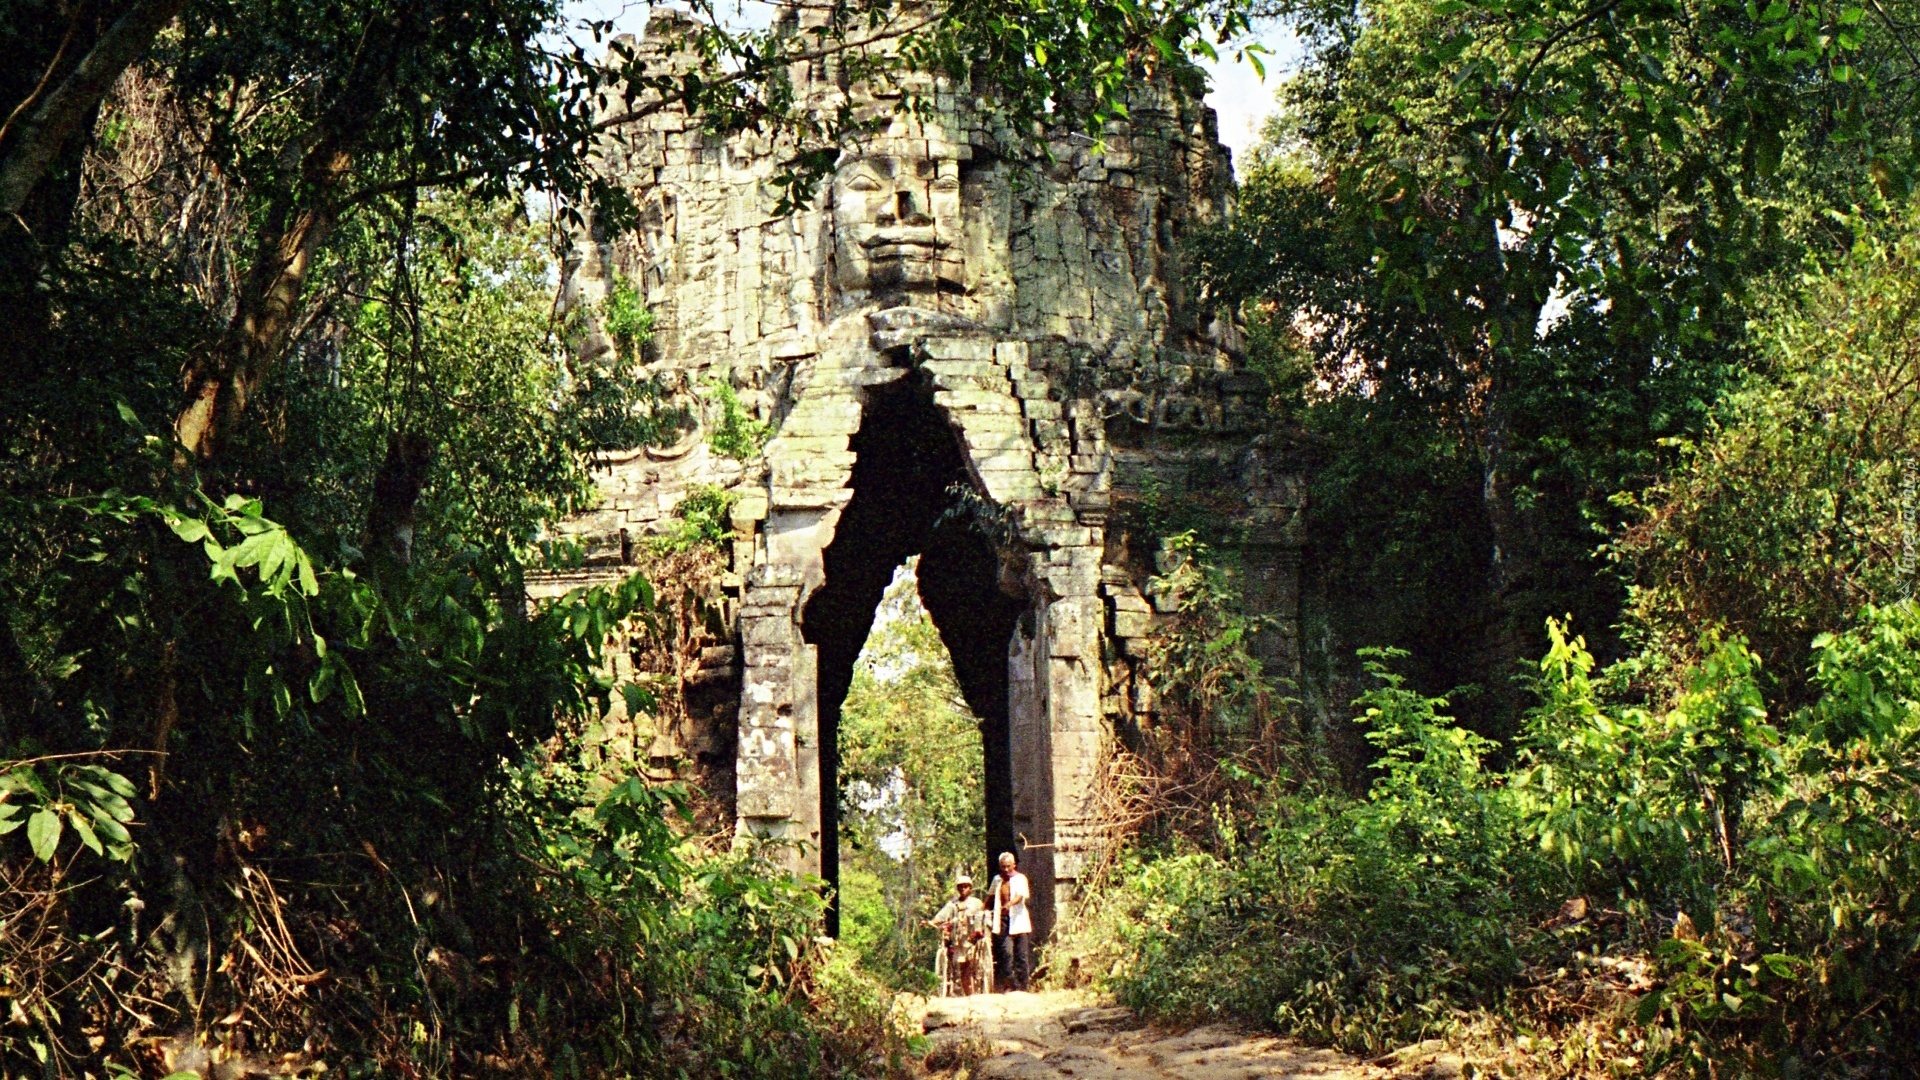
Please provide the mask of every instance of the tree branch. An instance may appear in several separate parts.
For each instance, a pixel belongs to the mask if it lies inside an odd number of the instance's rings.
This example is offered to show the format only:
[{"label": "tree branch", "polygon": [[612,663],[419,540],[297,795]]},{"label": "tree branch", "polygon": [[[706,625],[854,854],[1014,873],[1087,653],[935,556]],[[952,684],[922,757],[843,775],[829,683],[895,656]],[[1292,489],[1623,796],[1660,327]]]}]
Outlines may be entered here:
[{"label": "tree branch", "polygon": [[[731,85],[755,78],[766,71],[825,58],[911,34],[935,22],[938,17],[930,15],[910,25],[890,27],[862,38],[780,56],[704,82],[708,87]],[[435,187],[477,179],[499,170],[531,162],[541,154],[539,150],[531,150],[505,160],[422,176],[397,179],[364,188],[341,200],[342,211],[383,196],[426,187]],[[676,96],[663,96],[594,122],[588,131],[597,134],[648,117],[680,101]]]},{"label": "tree branch", "polygon": [[92,110],[96,107],[123,71],[144,53],[156,34],[174,18],[183,0],[138,0],[105,32],[62,84],[25,119],[17,142],[0,165],[0,216],[17,216],[38,183]]},{"label": "tree branch", "polygon": [[0,128],[0,144],[4,144],[6,136],[19,116],[36,103],[61,67],[79,29],[84,9],[77,8],[54,54],[33,90],[16,105]]}]

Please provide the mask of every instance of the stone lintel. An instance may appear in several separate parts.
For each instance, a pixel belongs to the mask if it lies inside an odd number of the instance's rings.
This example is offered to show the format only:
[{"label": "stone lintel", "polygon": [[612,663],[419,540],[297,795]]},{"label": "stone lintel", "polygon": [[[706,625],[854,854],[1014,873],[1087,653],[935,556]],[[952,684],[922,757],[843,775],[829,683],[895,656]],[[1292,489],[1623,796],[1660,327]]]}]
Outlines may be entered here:
[{"label": "stone lintel", "polygon": [[792,486],[775,486],[770,489],[772,507],[777,510],[833,510],[844,509],[852,497],[852,490],[838,487]]},{"label": "stone lintel", "polygon": [[964,410],[1020,415],[1020,401],[1010,395],[975,389],[936,390],[935,404],[950,411]]}]

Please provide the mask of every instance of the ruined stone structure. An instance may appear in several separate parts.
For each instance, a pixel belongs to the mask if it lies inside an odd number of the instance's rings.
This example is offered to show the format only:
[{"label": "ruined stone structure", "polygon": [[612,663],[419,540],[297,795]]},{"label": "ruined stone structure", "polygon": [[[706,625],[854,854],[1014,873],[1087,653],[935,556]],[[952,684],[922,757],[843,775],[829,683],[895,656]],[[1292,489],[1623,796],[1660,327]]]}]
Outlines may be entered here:
[{"label": "ruined stone structure", "polygon": [[[736,496],[728,609],[735,647],[708,650],[707,695],[691,730],[656,734],[654,756],[697,758],[709,783],[731,791],[739,833],[804,841],[802,868],[836,876],[835,765],[838,712],[880,596],[897,564],[918,553],[922,598],[949,648],[963,692],[982,724],[989,848],[1022,850],[1043,934],[1070,902],[1098,834],[1089,799],[1103,746],[1116,732],[1152,722],[1153,701],[1139,668],[1162,598],[1147,594],[1160,539],[1143,533],[1139,505],[1173,492],[1211,496],[1241,520],[1253,590],[1282,626],[1264,648],[1283,674],[1297,666],[1295,519],[1301,486],[1261,445],[1263,382],[1240,370],[1235,327],[1190,303],[1176,263],[1177,241],[1192,225],[1225,214],[1231,179],[1210,111],[1162,84],[1142,84],[1100,153],[1086,136],[1061,135],[1046,156],[994,127],[971,98],[940,89],[929,115],[894,114],[898,100],[843,86],[830,62],[802,73],[800,91],[830,110],[847,94],[890,126],[842,161],[814,205],[788,217],[771,215],[780,155],[763,137],[712,138],[671,109],[614,133],[603,150],[605,166],[641,209],[637,229],[582,235],[569,276],[571,299],[594,312],[616,288],[633,288],[657,319],[645,363],[701,417],[679,444],[607,461],[601,508],[566,524],[589,552],[584,569],[546,581],[549,590],[619,575],[647,534],[670,528],[687,493],[720,487]],[[769,429],[765,446],[726,457],[714,446],[729,394]],[[680,26],[657,15],[640,51],[652,63]]]}]

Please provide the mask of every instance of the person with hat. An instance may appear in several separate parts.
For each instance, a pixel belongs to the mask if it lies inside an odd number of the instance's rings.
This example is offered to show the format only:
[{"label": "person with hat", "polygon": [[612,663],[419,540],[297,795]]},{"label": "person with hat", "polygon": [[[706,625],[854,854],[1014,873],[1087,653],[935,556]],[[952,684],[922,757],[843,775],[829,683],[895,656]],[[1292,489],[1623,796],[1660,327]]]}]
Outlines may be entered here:
[{"label": "person with hat", "polygon": [[984,924],[985,906],[982,900],[972,894],[973,883],[969,875],[962,871],[955,879],[955,895],[935,915],[928,925],[943,932],[943,946],[947,951],[949,973],[961,996],[968,996],[978,992],[978,944],[985,934]]},{"label": "person with hat", "polygon": [[1032,921],[1028,908],[1030,887],[1027,877],[1019,871],[1016,856],[1011,852],[1003,852],[999,858],[1000,873],[994,877],[990,890],[993,900],[991,925],[994,936],[997,986],[1020,991],[1027,991],[1031,968],[1031,949]]}]

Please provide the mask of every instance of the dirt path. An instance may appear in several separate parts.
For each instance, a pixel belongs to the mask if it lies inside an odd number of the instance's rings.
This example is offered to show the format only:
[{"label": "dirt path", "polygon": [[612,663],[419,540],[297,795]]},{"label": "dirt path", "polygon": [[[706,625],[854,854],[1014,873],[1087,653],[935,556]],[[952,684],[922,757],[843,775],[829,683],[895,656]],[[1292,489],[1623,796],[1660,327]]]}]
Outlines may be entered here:
[{"label": "dirt path", "polygon": [[1315,1078],[1319,1080],[1384,1080],[1393,1077],[1460,1075],[1436,1062],[1396,1062],[1394,1070],[1367,1064],[1334,1052],[1304,1047],[1286,1040],[1221,1025],[1209,1025],[1178,1033],[1148,1027],[1132,1012],[1072,991],[1046,991],[930,1001],[923,1023],[935,1046],[928,1056],[928,1067],[981,1080],[1262,1080],[1269,1078]]}]

